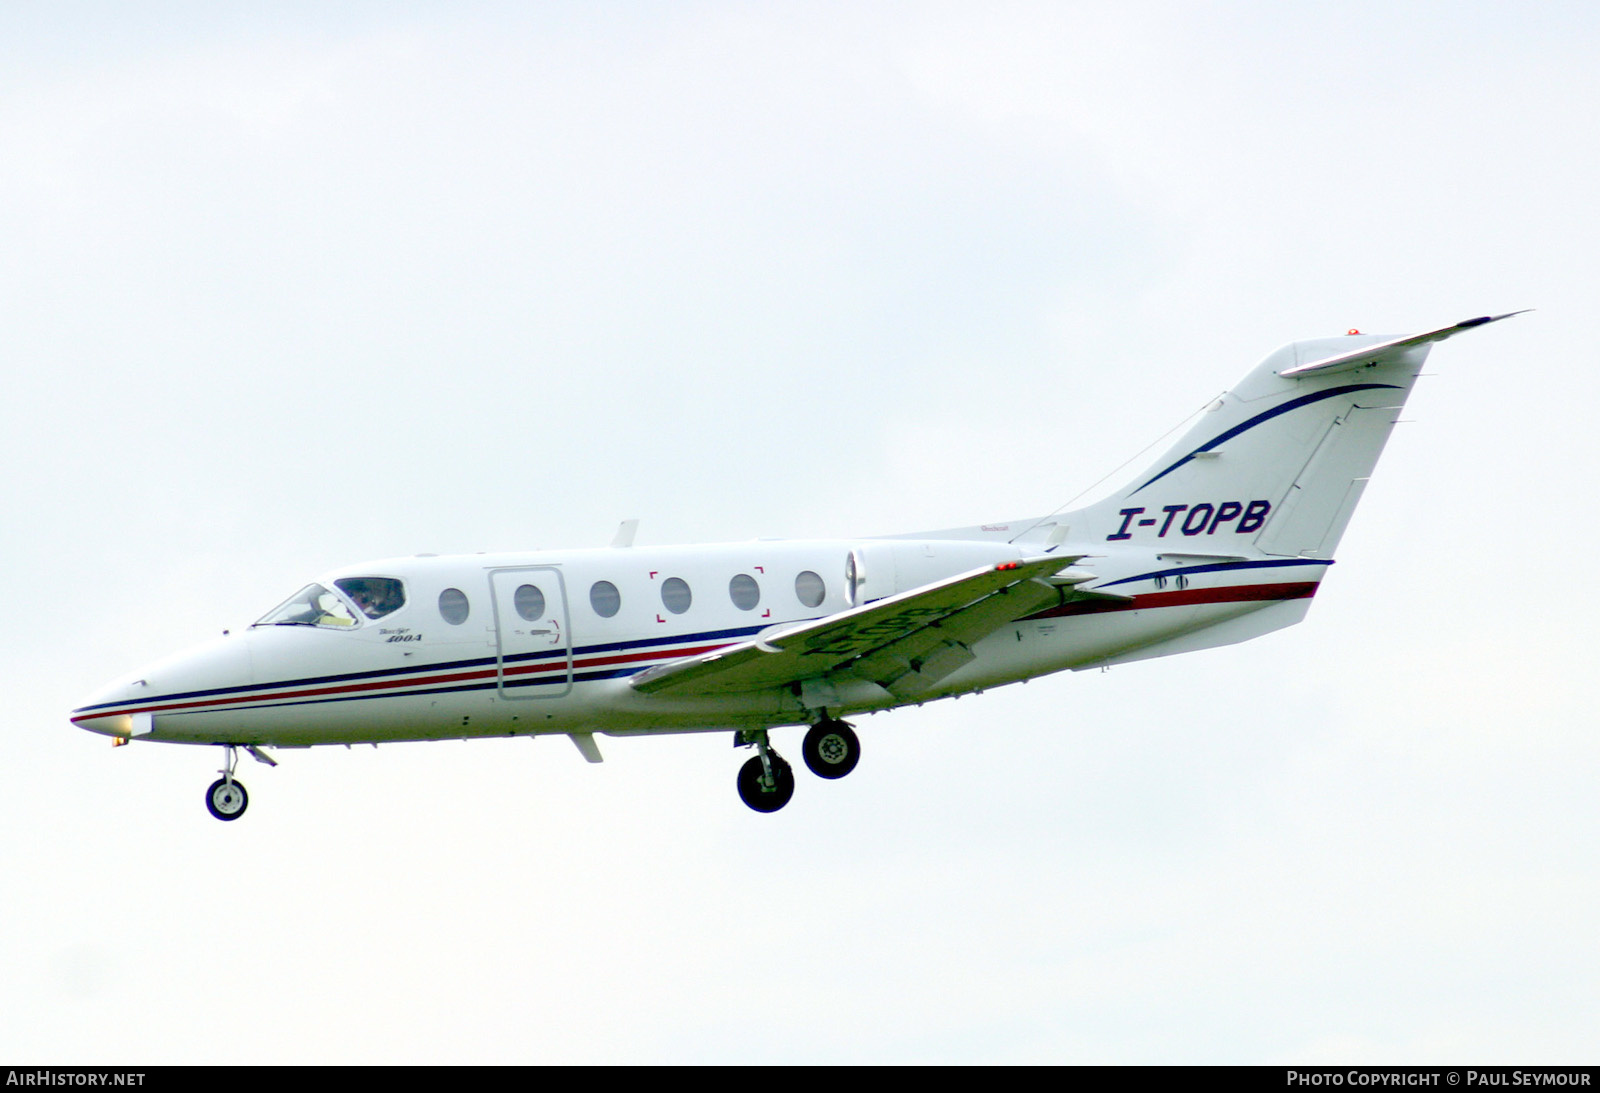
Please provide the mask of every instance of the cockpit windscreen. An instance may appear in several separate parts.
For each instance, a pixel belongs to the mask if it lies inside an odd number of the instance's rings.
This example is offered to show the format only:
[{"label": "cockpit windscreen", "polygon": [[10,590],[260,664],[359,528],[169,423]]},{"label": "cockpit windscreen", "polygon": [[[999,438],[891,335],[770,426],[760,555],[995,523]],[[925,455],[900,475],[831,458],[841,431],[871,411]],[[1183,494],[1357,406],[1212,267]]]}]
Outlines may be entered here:
[{"label": "cockpit windscreen", "polygon": [[347,595],[369,619],[379,619],[399,609],[405,602],[404,587],[399,579],[374,577],[343,578],[335,582],[336,587]]},{"label": "cockpit windscreen", "polygon": [[338,595],[318,583],[307,586],[254,624],[258,626],[279,625],[294,625],[340,627],[354,627],[359,623],[349,608]]}]

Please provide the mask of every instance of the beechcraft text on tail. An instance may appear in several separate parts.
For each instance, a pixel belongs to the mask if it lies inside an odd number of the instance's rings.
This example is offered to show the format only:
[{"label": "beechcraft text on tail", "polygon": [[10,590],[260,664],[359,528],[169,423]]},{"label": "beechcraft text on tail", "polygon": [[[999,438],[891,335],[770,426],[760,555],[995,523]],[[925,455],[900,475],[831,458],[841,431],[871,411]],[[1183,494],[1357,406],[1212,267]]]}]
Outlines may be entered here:
[{"label": "beechcraft text on tail", "polygon": [[739,796],[755,811],[776,812],[794,794],[795,774],[770,743],[773,730],[806,725],[800,749],[807,768],[824,779],[842,778],[857,765],[861,745],[847,718],[1048,675],[1236,643],[1294,624],[1303,617],[1432,344],[1508,316],[1482,317],[1413,336],[1348,335],[1293,343],[1275,352],[1208,408],[1172,449],[1105,501],[1068,513],[891,537],[646,548],[633,546],[635,521],[625,522],[608,549],[459,556],[411,556],[364,563],[319,576],[244,631],[151,665],[90,696],[70,717],[83,728],[127,741],[221,746],[225,762],[205,801],[217,819],[238,819],[249,799],[235,773],[239,749],[273,766],[272,748],[516,735],[567,735],[591,763],[602,760],[596,737],[719,731],[753,753],[737,772]]}]

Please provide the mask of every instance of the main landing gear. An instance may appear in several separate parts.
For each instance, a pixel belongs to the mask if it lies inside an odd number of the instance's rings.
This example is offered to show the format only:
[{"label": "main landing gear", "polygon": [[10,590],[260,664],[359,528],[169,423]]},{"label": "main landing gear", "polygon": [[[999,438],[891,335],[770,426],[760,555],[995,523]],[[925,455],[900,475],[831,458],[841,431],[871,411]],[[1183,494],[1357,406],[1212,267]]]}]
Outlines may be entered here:
[{"label": "main landing gear", "polygon": [[766,729],[736,733],[736,745],[755,744],[759,754],[747,761],[740,769],[737,782],[739,794],[746,805],[756,811],[766,813],[774,812],[785,806],[793,796],[795,784],[792,768],[769,744]]},{"label": "main landing gear", "polygon": [[807,767],[815,774],[825,779],[836,779],[844,777],[854,769],[860,758],[859,740],[849,724],[839,720],[825,719],[812,726],[807,732],[802,745],[802,754]]},{"label": "main landing gear", "polygon": [[235,781],[233,776],[237,763],[237,746],[224,744],[225,764],[220,773],[224,776],[213,783],[207,791],[206,804],[212,816],[221,821],[232,821],[242,815],[248,806],[248,795],[242,783]]},{"label": "main landing gear", "polygon": [[[741,799],[753,810],[765,813],[775,812],[784,807],[792,797],[796,785],[791,765],[771,748],[766,730],[742,730],[735,734],[735,746],[755,746],[759,752],[741,767],[738,777],[738,788]],[[825,717],[809,729],[802,744],[802,754],[806,765],[814,774],[826,779],[842,778],[854,769],[860,757],[860,742],[848,723]]]}]

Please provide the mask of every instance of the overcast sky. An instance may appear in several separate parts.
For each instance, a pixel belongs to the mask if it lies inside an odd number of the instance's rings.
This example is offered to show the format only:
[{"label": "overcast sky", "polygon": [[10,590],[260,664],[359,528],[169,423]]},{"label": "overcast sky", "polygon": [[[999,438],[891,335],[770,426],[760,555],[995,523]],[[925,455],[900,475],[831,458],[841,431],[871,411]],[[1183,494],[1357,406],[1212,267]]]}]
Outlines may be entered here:
[{"label": "overcast sky", "polygon": [[[1390,3],[467,3],[10,3],[0,10],[0,549],[8,603],[0,764],[0,1058],[31,1062],[1593,1062],[1600,1017],[1600,819],[1595,662],[1596,300],[1600,7]],[[726,735],[603,741],[600,767],[559,738],[288,751],[276,770],[245,761],[250,813],[224,826],[204,812],[217,749],[109,744],[69,725],[67,711],[110,677],[254,619],[326,568],[398,553],[602,546],[626,517],[646,544],[903,532],[1046,512],[1088,487],[1290,340],[1360,330],[1403,333],[1524,306],[1540,310],[1438,347],[1305,625],[1242,646],[1074,675],[863,719],[861,767],[837,784],[804,776],[788,809],[761,817],[739,803]]]}]

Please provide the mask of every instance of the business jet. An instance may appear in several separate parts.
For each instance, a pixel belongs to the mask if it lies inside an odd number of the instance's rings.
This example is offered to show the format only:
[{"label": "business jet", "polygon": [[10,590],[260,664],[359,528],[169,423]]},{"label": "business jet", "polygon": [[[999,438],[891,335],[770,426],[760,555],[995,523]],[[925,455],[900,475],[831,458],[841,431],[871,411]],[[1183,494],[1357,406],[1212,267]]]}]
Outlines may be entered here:
[{"label": "business jet", "polygon": [[824,780],[845,777],[861,758],[859,739],[847,717],[976,692],[1061,671],[1111,665],[1242,642],[1302,620],[1432,344],[1520,311],[1399,337],[1360,334],[1295,342],[1276,351],[1209,407],[1173,447],[1106,500],[1066,513],[891,537],[635,548],[636,521],[625,521],[609,548],[551,552],[404,557],[365,563],[319,576],[242,632],[151,665],[103,689],[70,714],[75,725],[115,739],[221,746],[224,762],[205,799],[212,816],[230,822],[244,814],[249,798],[236,773],[239,751],[276,767],[267,749],[497,736],[567,735],[590,763],[602,760],[596,737],[719,731],[753,752],[736,775],[741,800],[757,812],[775,812],[791,800],[796,776],[769,740],[775,728],[807,726],[800,748],[805,765]]}]

